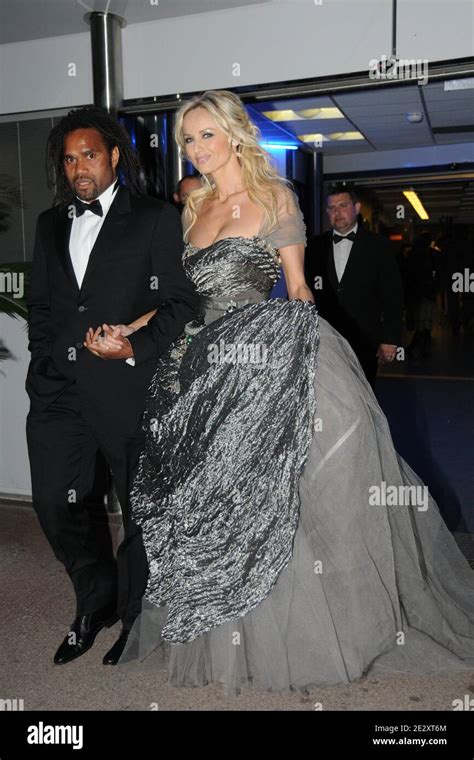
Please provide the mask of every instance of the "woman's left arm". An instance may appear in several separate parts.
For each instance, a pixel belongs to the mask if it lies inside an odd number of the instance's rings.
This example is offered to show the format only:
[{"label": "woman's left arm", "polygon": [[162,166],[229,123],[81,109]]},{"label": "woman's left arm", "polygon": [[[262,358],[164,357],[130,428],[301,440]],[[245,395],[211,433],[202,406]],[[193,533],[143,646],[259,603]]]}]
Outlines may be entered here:
[{"label": "woman's left arm", "polygon": [[299,300],[308,301],[314,304],[314,298],[312,293],[306,282],[304,272],[304,259],[305,245],[303,243],[286,246],[279,249],[280,257],[285,277],[288,293],[289,300]]}]

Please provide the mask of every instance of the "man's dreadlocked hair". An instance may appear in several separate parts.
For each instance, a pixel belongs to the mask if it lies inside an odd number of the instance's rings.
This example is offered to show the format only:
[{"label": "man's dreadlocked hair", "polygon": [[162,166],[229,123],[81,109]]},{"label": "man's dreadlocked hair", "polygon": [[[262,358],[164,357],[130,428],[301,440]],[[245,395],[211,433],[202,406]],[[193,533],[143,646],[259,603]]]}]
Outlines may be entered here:
[{"label": "man's dreadlocked hair", "polygon": [[70,111],[52,130],[48,138],[46,154],[46,167],[48,187],[56,189],[54,204],[68,204],[74,194],[65,175],[63,160],[63,151],[64,139],[67,134],[78,129],[93,128],[99,132],[110,153],[116,145],[120,154],[117,169],[125,184],[133,195],[141,195],[145,192],[141,174],[142,170],[138,157],[133,148],[128,134],[124,128],[104,111],[94,107],[87,107]]}]

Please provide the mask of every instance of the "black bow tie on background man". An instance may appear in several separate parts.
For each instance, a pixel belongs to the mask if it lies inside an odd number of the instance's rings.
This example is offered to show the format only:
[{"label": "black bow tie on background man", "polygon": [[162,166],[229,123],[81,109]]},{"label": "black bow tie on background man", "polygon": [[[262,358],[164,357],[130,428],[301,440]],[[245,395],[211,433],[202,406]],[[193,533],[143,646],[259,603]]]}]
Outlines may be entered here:
[{"label": "black bow tie on background man", "polygon": [[103,210],[100,201],[97,199],[89,203],[84,202],[77,197],[73,197],[73,202],[75,206],[76,212],[76,216],[79,217],[87,210],[91,211],[95,214],[99,216],[103,216]]},{"label": "black bow tie on background man", "polygon": [[343,240],[348,240],[352,241],[355,239],[356,233],[353,231],[346,236],[341,236],[335,233],[333,235],[333,242],[336,244]]}]

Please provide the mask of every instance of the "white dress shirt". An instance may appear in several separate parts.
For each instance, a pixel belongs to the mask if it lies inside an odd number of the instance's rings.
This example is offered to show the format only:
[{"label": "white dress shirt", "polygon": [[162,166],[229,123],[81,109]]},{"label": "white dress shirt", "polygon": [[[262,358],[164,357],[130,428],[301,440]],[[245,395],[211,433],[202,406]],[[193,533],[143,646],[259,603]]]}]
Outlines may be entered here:
[{"label": "white dress shirt", "polygon": [[97,199],[100,201],[102,207],[103,215],[99,216],[92,212],[87,210],[80,216],[73,216],[69,244],[69,250],[73,268],[79,288],[81,287],[88,263],[90,255],[104,221],[117,192],[118,186],[114,190],[116,179]]},{"label": "white dress shirt", "polygon": [[[353,243],[351,240],[342,240],[337,243],[333,243],[333,254],[335,268],[339,283],[340,282],[344,273]],[[358,228],[357,222],[352,229],[347,232],[344,236],[348,235],[352,232],[356,233]],[[338,230],[333,230],[333,234],[341,234],[336,231]]]},{"label": "white dress shirt", "polygon": [[[69,245],[70,256],[78,285],[81,287],[91,253],[99,233],[120,185],[114,181],[97,199],[101,204],[103,213],[101,217],[93,212],[85,211],[80,217],[74,216],[72,223]],[[135,359],[128,359],[125,362],[135,367]]]}]

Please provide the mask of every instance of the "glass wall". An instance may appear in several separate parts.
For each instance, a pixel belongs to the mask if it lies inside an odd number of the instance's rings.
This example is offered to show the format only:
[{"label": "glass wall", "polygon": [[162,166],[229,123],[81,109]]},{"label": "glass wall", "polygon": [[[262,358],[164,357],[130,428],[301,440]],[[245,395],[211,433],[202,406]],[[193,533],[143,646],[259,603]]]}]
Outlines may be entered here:
[{"label": "glass wall", "polygon": [[0,123],[0,264],[27,261],[32,259],[36,221],[39,213],[52,205],[53,193],[46,187],[45,158],[46,141],[50,130],[58,118],[42,118]]}]

